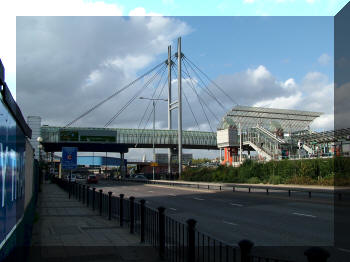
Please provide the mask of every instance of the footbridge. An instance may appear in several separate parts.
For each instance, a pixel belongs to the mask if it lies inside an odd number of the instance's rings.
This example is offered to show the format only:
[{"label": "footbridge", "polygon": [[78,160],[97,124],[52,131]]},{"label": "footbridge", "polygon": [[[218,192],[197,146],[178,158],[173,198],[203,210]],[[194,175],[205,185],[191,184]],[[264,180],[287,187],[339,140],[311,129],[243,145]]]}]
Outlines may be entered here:
[{"label": "footbridge", "polygon": [[[153,148],[153,135],[154,139],[155,148],[172,148],[176,149],[178,144],[178,134],[177,130],[163,130],[141,129],[119,128],[102,128],[80,127],[66,127],[42,126],[40,130],[42,140],[41,144],[43,145],[46,152],[60,152],[63,146],[70,146],[77,147],[79,151],[98,152],[118,152],[127,153],[129,148]],[[190,149],[218,149],[216,139],[216,132],[192,131],[183,131],[182,138],[183,148]]]}]

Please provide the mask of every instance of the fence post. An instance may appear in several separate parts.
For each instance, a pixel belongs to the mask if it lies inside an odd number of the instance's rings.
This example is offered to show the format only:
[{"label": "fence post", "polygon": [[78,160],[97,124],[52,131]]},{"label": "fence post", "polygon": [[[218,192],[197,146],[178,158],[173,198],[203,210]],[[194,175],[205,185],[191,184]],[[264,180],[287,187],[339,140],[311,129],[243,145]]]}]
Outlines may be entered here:
[{"label": "fence post", "polygon": [[112,193],[110,190],[108,193],[108,219],[111,220],[111,213],[112,199]]},{"label": "fence post", "polygon": [[308,262],[326,262],[329,256],[330,256],[329,252],[322,248],[318,247],[312,247],[308,249],[304,252],[304,254],[307,258]]},{"label": "fence post", "polygon": [[94,211],[95,207],[95,192],[96,188],[94,187],[93,186],[92,197],[92,208]]},{"label": "fence post", "polygon": [[196,220],[192,219],[188,219],[187,222],[188,240],[187,246],[188,248],[187,257],[187,261],[195,261],[195,230]]},{"label": "fence post", "polygon": [[141,231],[140,229],[141,233],[141,243],[144,243],[145,239],[145,201],[146,200],[142,199],[140,201],[141,206],[140,215]]},{"label": "fence post", "polygon": [[82,202],[84,205],[85,201],[85,185],[82,185]]},{"label": "fence post", "polygon": [[101,188],[99,191],[100,195],[99,193],[100,197],[99,195],[99,213],[101,217],[102,214],[102,199],[103,193],[102,195],[103,190]]},{"label": "fence post", "polygon": [[87,193],[86,200],[87,208],[89,205],[89,198],[90,186],[87,186],[87,191],[86,189]]},{"label": "fence post", "polygon": [[250,254],[251,250],[254,245],[254,243],[249,240],[243,239],[245,240],[241,240],[238,244],[240,248],[241,258],[241,262],[249,262],[250,260]]},{"label": "fence post", "polygon": [[158,207],[159,223],[159,253],[160,259],[164,259],[165,243],[165,218],[164,214],[165,208],[163,207]]},{"label": "fence post", "polygon": [[290,198],[291,194],[291,190],[288,190],[288,195]]},{"label": "fence post", "polygon": [[266,194],[269,194],[269,189],[267,187],[266,192]]},{"label": "fence post", "polygon": [[135,197],[132,196],[129,198],[130,202],[130,233],[134,233],[134,220],[135,222],[134,213],[134,201]]},{"label": "fence post", "polygon": [[124,194],[120,194],[120,200],[119,209],[120,219],[119,217],[120,223],[120,227],[123,227],[123,209],[124,211],[123,204],[124,201],[123,197],[124,199]]}]

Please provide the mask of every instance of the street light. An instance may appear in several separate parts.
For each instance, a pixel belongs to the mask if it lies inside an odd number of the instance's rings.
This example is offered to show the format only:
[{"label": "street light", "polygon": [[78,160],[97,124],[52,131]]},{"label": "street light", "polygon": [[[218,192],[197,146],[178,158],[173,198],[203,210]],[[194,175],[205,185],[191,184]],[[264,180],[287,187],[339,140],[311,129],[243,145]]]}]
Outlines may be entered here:
[{"label": "street light", "polygon": [[153,172],[153,181],[155,178],[155,171],[154,167],[155,159],[155,101],[168,101],[168,99],[152,98],[139,97],[139,99],[151,100],[153,103],[153,140],[152,138],[153,146],[153,168],[152,166]]}]

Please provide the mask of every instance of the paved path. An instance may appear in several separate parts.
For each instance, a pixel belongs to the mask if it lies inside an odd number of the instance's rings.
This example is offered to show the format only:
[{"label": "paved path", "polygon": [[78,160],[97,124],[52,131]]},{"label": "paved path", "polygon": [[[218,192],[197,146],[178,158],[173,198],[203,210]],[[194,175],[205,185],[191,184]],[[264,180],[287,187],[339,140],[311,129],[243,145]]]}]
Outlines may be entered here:
[{"label": "paved path", "polygon": [[48,261],[110,261],[116,262],[121,261],[158,261],[157,250],[148,245],[140,244],[139,236],[130,234],[127,228],[120,228],[115,220],[110,221],[106,218],[98,216],[98,213],[93,211],[74,199],[68,199],[68,194],[54,184],[43,184],[42,191],[39,196],[37,212],[39,218],[33,227],[32,245],[29,258],[29,262]]}]

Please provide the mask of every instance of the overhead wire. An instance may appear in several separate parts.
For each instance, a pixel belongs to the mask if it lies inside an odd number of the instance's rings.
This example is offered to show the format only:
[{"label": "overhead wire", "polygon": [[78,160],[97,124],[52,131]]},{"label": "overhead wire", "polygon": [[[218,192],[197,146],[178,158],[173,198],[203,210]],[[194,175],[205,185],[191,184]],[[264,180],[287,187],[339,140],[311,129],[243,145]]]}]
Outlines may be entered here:
[{"label": "overhead wire", "polygon": [[99,107],[103,104],[111,99],[120,93],[127,89],[141,79],[147,75],[151,73],[163,64],[165,62],[161,62],[163,63],[158,64],[148,71],[140,76],[136,79],[128,84],[122,88],[118,90],[108,97],[104,99],[76,118],[67,124],[65,127],[69,127],[70,126],[93,111]]}]

